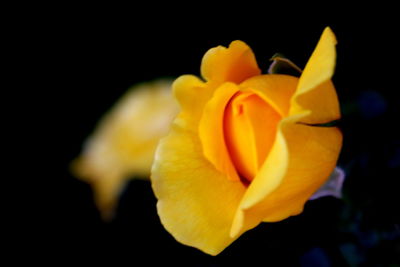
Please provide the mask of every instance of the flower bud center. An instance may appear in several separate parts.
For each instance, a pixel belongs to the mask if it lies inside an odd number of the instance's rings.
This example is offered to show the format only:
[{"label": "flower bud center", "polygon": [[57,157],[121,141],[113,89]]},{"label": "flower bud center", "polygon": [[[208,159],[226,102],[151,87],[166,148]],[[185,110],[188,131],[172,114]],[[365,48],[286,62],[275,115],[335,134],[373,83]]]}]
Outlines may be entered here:
[{"label": "flower bud center", "polygon": [[225,142],[232,161],[239,175],[247,181],[244,182],[251,182],[254,178],[268,155],[275,139],[278,123],[281,118],[278,112],[259,96],[251,92],[239,92],[232,97],[225,110],[224,119],[224,132]]}]

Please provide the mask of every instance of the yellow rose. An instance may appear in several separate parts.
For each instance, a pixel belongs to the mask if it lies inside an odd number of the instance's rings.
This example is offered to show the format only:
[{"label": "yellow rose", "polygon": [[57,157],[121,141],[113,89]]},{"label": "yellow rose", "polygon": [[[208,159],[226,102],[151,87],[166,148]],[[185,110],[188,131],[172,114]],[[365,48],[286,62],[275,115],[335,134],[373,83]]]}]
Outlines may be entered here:
[{"label": "yellow rose", "polygon": [[274,222],[301,213],[305,203],[310,197],[327,179],[335,167],[342,143],[342,134],[337,127],[318,127],[319,125],[340,119],[340,112],[337,96],[331,80],[334,71],[336,56],[335,46],[336,39],[329,27],[323,33],[300,78],[285,75],[271,74],[262,75],[251,49],[241,41],[233,41],[228,48],[220,46],[209,50],[202,59],[201,72],[205,82],[191,75],[182,76],[173,83],[173,91],[181,110],[171,127],[170,134],[160,141],[152,169],[151,181],[153,189],[158,200],[157,207],[162,224],[178,241],[213,255],[218,254],[243,233],[263,222]]},{"label": "yellow rose", "polygon": [[126,180],[134,175],[145,178],[149,176],[155,152],[159,139],[168,133],[171,122],[178,112],[178,106],[171,93],[171,80],[160,80],[138,85],[130,89],[112,109],[100,122],[96,130],[87,141],[80,157],[73,162],[72,169],[76,176],[92,185],[94,192],[95,201],[101,212],[104,219],[111,219],[118,196]]}]

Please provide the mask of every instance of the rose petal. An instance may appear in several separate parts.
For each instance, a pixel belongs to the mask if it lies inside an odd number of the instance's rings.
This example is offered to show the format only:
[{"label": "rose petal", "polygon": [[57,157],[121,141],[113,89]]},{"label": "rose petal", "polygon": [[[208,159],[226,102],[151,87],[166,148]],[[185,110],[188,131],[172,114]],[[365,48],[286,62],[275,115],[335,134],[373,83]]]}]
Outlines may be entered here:
[{"label": "rose petal", "polygon": [[225,144],[223,124],[225,109],[229,101],[235,93],[239,91],[239,87],[232,83],[225,83],[216,90],[213,97],[211,99],[206,105],[204,109],[202,118],[199,125],[199,135],[203,148],[203,152],[206,158],[214,165],[216,169],[228,175],[226,176],[233,181],[240,181],[240,179],[231,160],[229,153]]},{"label": "rose petal", "polygon": [[201,69],[202,76],[208,81],[212,81],[217,83],[230,82],[239,83],[250,77],[261,74],[261,72],[258,66],[253,52],[243,41],[233,41],[228,48],[221,46],[213,48],[207,51],[202,60]]},{"label": "rose petal", "polygon": [[239,92],[231,99],[225,108],[224,117],[224,132],[226,147],[237,171],[244,179],[250,182],[256,176],[259,169],[261,167],[270,151],[275,139],[278,124],[282,117],[271,105],[261,97],[252,92]]},{"label": "rose petal", "polygon": [[178,102],[180,107],[180,112],[175,122],[179,124],[183,127],[197,132],[198,124],[202,116],[204,107],[211,97],[215,89],[209,86],[198,78],[192,75],[184,75],[175,80],[172,87],[174,95]]},{"label": "rose petal", "polygon": [[175,124],[170,134],[161,141],[157,151],[151,177],[153,189],[158,200],[157,207],[159,216],[164,227],[181,243],[192,246],[212,255],[216,255],[236,239],[229,236],[229,233],[234,214],[245,190],[245,188],[241,182],[233,182],[216,170],[212,164],[204,157],[199,139],[193,132],[186,130]]},{"label": "rose petal", "polygon": [[255,93],[261,97],[279,112],[282,117],[286,117],[288,115],[290,107],[290,101],[296,89],[298,82],[298,78],[292,76],[277,74],[272,74],[268,75],[261,75],[253,77],[243,82],[240,86],[243,91],[251,91]]},{"label": "rose petal", "polygon": [[298,86],[292,100],[290,111],[290,115],[301,114],[308,110],[312,112],[307,116],[302,119],[302,123],[315,124],[326,123],[340,118],[340,110],[338,100],[335,89],[330,79],[334,72],[336,57],[336,52],[335,48],[336,42],[336,38],[328,26],[324,31],[301,76],[299,80]]},{"label": "rose petal", "polygon": [[318,191],[313,194],[310,198],[310,200],[314,200],[320,198],[320,197],[331,196],[338,198],[342,198],[342,188],[345,177],[345,173],[344,170],[339,167],[336,167],[323,186],[318,189]]}]

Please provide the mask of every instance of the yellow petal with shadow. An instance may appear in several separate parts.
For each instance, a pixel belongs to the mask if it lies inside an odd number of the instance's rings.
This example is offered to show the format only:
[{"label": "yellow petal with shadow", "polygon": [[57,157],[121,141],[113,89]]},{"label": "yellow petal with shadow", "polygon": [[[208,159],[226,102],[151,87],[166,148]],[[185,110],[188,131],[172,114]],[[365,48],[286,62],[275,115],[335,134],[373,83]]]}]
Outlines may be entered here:
[{"label": "yellow petal with shadow", "polygon": [[181,127],[175,123],[169,135],[162,139],[157,150],[155,162],[153,166],[151,179],[153,189],[158,200],[157,208],[162,224],[178,241],[184,244],[195,247],[213,256],[219,253],[237,238],[230,238],[230,228],[237,208],[246,188],[240,181],[232,181],[219,171],[204,157],[201,144],[196,134]]},{"label": "yellow petal with shadow", "polygon": [[203,111],[203,115],[200,121],[199,128],[199,136],[203,149],[204,156],[213,164],[216,169],[223,173],[227,174],[228,179],[235,181],[240,181],[240,179],[233,164],[225,142],[224,129],[224,119],[225,109],[228,103],[235,93],[239,91],[239,87],[232,83],[223,83],[215,92],[213,96],[206,105]]},{"label": "yellow petal with shadow", "polygon": [[323,185],[335,167],[342,144],[342,135],[339,129],[332,127],[314,127],[296,123],[299,118],[294,119],[290,118],[281,122],[280,131],[277,135],[282,137],[277,139],[276,144],[271,153],[274,153],[274,148],[278,148],[275,156],[271,154],[257,177],[255,178],[250,186],[256,186],[268,180],[270,181],[266,188],[264,197],[257,195],[261,191],[247,191],[240,206],[238,213],[244,213],[237,215],[240,221],[235,221],[231,233],[233,237],[238,233],[244,229],[250,229],[257,225],[260,221],[269,221],[269,222],[282,220],[290,216],[299,214],[302,210],[305,203],[318,188]]},{"label": "yellow petal with shadow", "polygon": [[260,96],[250,91],[245,92],[239,92],[235,94],[229,102],[225,109],[224,122],[224,133],[226,146],[231,159],[237,171],[244,182],[248,183],[252,181],[258,172],[269,152],[275,139],[278,123],[281,119],[280,114]]}]

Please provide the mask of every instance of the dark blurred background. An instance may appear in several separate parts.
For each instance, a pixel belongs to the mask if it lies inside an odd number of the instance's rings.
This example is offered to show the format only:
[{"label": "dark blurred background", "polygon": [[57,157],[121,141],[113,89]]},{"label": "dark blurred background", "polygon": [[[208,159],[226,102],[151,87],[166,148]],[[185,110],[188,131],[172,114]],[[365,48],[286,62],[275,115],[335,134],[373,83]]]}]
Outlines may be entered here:
[{"label": "dark blurred background", "polygon": [[[36,70],[38,65],[45,66],[36,76],[41,81],[34,94],[41,99],[36,108],[47,122],[39,146],[49,148],[40,159],[40,180],[46,181],[37,195],[41,200],[39,208],[27,203],[26,219],[35,222],[26,226],[35,235],[22,245],[35,252],[32,257],[44,258],[54,263],[109,262],[113,266],[124,261],[126,266],[146,266],[159,261],[158,265],[207,266],[223,266],[239,264],[263,266],[398,266],[400,250],[399,188],[396,183],[399,178],[400,156],[400,134],[397,126],[400,107],[396,58],[398,54],[394,17],[379,11],[363,14],[361,10],[337,13],[335,17],[319,19],[306,14],[294,17],[287,13],[274,10],[262,12],[256,7],[231,13],[227,11],[192,13],[194,6],[184,11],[171,13],[159,6],[145,9],[133,8],[121,13],[106,12],[108,6],[63,9],[59,7],[45,17],[37,16],[34,24],[26,23],[27,34],[22,48],[34,57],[26,68]],[[301,215],[273,224],[263,224],[246,233],[218,256],[212,257],[177,242],[162,227],[156,214],[155,201],[149,182],[136,180],[129,183],[123,192],[115,219],[110,223],[103,223],[94,204],[89,185],[73,177],[69,171],[69,164],[80,152],[84,141],[94,129],[98,120],[128,88],[136,83],[163,77],[176,77],[183,74],[199,74],[201,58],[209,48],[219,45],[228,45],[233,40],[240,39],[252,46],[262,71],[267,72],[270,57],[278,51],[303,68],[326,25],[330,26],[337,36],[337,66],[334,80],[340,100],[343,116],[340,126],[344,134],[344,146],[338,163],[347,173],[343,199],[323,198],[308,203]],[[30,129],[37,131],[33,122]]]}]

